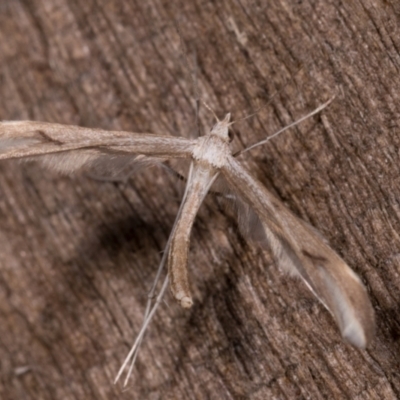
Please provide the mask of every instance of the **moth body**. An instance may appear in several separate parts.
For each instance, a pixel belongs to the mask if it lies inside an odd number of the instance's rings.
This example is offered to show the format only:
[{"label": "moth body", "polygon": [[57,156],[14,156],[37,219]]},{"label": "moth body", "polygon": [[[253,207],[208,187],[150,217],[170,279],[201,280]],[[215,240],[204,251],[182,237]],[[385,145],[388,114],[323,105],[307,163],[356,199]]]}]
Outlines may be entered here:
[{"label": "moth body", "polygon": [[207,135],[198,138],[195,143],[192,153],[192,163],[187,183],[185,194],[182,202],[180,215],[177,219],[173,230],[171,234],[170,245],[168,255],[168,263],[170,287],[173,296],[183,308],[190,308],[193,303],[188,278],[188,254],[190,234],[193,223],[199,208],[210,187],[218,175],[221,168],[226,166],[231,155],[231,151],[229,145],[230,140],[229,135],[230,113],[228,113],[223,120],[217,122]]},{"label": "moth body", "polygon": [[230,138],[229,137],[230,114],[227,114],[224,120],[217,122],[207,135],[198,138],[192,153],[192,158],[197,161],[201,161],[211,166],[210,167],[218,169],[226,165],[229,156],[231,156],[231,151],[229,145]]},{"label": "moth body", "polygon": [[[168,284],[174,297],[183,308],[190,308],[193,302],[188,281],[188,256],[191,230],[198,210],[210,188],[218,176],[230,191],[222,194],[237,203],[239,224],[243,232],[259,245],[271,251],[277,264],[284,270],[301,278],[333,316],[344,338],[356,347],[365,348],[373,337],[375,325],[374,312],[366,290],[359,278],[313,227],[298,218],[290,211],[241,165],[236,156],[258,145],[266,143],[267,139],[247,148],[240,153],[232,154],[229,144],[230,113],[223,120],[217,122],[207,135],[194,139],[163,135],[143,134],[127,132],[115,132],[40,122],[25,121],[17,122],[0,122],[0,159],[31,159],[35,157],[45,165],[59,171],[71,173],[83,169],[89,169],[101,163],[116,168],[118,158],[125,166],[138,168],[161,163],[171,158],[190,159],[191,163],[184,195],[154,283],[150,292],[142,328],[116,379],[118,380],[127,364],[132,360],[131,367],[136,360],[137,352],[147,327],[160,303]],[[162,270],[168,263],[168,273],[153,305],[157,283]],[[284,128],[270,138],[320,111],[329,104],[331,100],[306,116]]]}]

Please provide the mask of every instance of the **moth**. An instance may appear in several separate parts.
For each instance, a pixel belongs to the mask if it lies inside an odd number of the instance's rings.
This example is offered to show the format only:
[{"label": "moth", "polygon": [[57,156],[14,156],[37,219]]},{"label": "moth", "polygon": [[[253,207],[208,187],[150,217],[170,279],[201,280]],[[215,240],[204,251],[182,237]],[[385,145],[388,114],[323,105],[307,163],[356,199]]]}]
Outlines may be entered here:
[{"label": "moth", "polygon": [[[319,112],[329,104],[330,100],[309,114],[262,141],[237,154],[232,154],[229,131],[231,115],[227,114],[223,120],[218,120],[208,133],[195,139],[153,134],[103,130],[32,121],[0,122],[0,159],[24,159],[40,161],[46,166],[65,173],[71,173],[81,170],[86,170],[111,160],[121,160],[122,164],[140,167],[163,163],[171,158],[191,160],[184,196],[170,236],[167,243],[153,287],[150,292],[142,328],[131,350],[117,375],[116,382],[131,361],[125,384],[129,377],[145,332],[168,286],[173,296],[182,307],[189,308],[193,304],[188,275],[188,253],[191,229],[198,209],[213,185],[229,187],[229,191],[221,193],[237,200],[241,229],[261,246],[271,251],[277,264],[285,271],[301,278],[313,293],[330,312],[335,320],[343,337],[354,346],[364,349],[372,338],[374,331],[374,312],[366,290],[359,278],[328,244],[314,228],[298,218],[289,210],[240,164],[238,156],[254,147],[265,143],[274,136]],[[155,288],[165,265],[168,265],[168,271],[158,294],[155,299]]]}]

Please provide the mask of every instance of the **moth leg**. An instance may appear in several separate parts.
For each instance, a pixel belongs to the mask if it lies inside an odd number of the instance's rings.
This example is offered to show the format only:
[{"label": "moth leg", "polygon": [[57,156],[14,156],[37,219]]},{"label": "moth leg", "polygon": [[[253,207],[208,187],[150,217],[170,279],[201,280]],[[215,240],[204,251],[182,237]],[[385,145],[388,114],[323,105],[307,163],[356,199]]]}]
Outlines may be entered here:
[{"label": "moth leg", "polygon": [[142,342],[143,337],[158,307],[161,302],[166,290],[168,283],[168,276],[166,276],[163,283],[162,287],[156,299],[154,304],[151,308],[149,312],[146,309],[146,314],[140,331],[128,355],[125,359],[113,383],[116,384],[120,378],[128,364],[130,363],[129,369],[124,382],[124,387],[126,386],[131,375],[138,353],[139,348]]},{"label": "moth leg", "polygon": [[194,163],[193,174],[187,184],[186,195],[172,235],[168,257],[170,288],[174,297],[180,304],[183,308],[190,308],[193,303],[189,285],[187,266],[190,241],[190,235],[195,217],[202,202],[210,187],[218,174],[214,169],[198,163]]},{"label": "moth leg", "polygon": [[[149,324],[164,296],[168,283],[168,274],[165,278],[161,290],[157,296],[155,296],[155,291],[165,265],[169,251],[171,241],[174,235],[175,229],[185,203],[189,185],[187,185],[173,228],[163,253],[155,279],[149,292],[142,325],[135,341],[123,363],[115,379],[114,384],[118,382],[126,367],[130,364],[124,383],[124,387],[126,386],[136,361],[143,338]],[[188,180],[191,181],[193,169],[193,164],[190,165],[189,176]]]}]

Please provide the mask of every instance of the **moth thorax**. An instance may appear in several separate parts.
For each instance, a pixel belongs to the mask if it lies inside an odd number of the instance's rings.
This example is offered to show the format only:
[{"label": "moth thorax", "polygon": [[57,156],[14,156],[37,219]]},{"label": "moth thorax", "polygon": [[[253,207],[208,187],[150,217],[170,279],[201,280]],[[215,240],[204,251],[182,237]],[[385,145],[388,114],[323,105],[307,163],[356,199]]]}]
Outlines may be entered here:
[{"label": "moth thorax", "polygon": [[192,153],[192,157],[196,160],[209,164],[216,168],[220,168],[226,164],[227,157],[231,155],[229,145],[226,141],[222,139],[217,136],[212,135],[208,135],[199,138],[197,143]]}]

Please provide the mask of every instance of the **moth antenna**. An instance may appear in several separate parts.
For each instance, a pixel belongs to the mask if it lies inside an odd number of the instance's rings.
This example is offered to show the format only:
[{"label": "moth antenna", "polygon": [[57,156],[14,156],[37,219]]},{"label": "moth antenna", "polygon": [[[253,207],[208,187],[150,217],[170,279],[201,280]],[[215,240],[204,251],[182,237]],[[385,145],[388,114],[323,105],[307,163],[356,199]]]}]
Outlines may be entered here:
[{"label": "moth antenna", "polygon": [[240,155],[254,148],[264,144],[268,142],[268,141],[282,133],[290,128],[291,128],[299,124],[305,120],[320,112],[324,109],[335,99],[336,95],[334,95],[326,102],[321,105],[315,109],[310,113],[304,116],[290,124],[281,129],[273,134],[269,136],[265,139],[250,146],[245,149],[234,154],[235,157]]},{"label": "moth antenna", "polygon": [[195,48],[194,61],[193,81],[195,100],[195,122],[197,137],[201,136],[200,135],[199,113],[199,109],[201,97],[199,93],[198,84],[198,80],[197,69],[198,65],[197,60],[197,52]]},{"label": "moth antenna", "polygon": [[202,102],[207,109],[212,113],[214,117],[217,121],[217,122],[221,122],[220,121],[217,116],[213,109],[203,100],[202,101]]},{"label": "moth antenna", "polygon": [[[269,105],[277,94],[280,94],[286,87],[290,79],[284,83],[283,87],[275,91],[264,105],[260,106],[256,109],[256,111],[251,114],[234,121],[231,122],[229,126],[233,125],[234,123],[246,120],[253,117],[258,114],[258,113]],[[293,81],[297,75],[303,70],[303,68],[299,68],[295,73],[293,77],[292,76]]]}]

